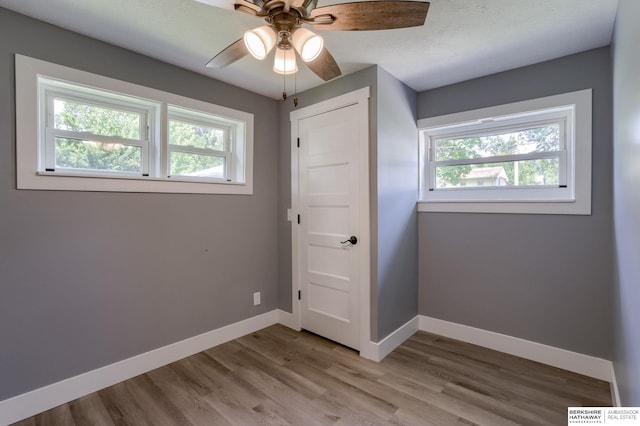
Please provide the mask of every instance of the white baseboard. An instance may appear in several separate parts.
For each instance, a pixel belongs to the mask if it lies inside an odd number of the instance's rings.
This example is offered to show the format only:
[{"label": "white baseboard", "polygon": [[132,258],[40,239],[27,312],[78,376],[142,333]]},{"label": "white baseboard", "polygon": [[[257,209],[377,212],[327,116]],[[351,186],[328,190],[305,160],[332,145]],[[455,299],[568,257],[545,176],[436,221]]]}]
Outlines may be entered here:
[{"label": "white baseboard", "polygon": [[278,309],[277,311],[278,319],[278,323],[294,330],[299,331],[301,330],[300,326],[296,323],[294,315],[291,313]]},{"label": "white baseboard", "polygon": [[0,402],[0,425],[13,423],[50,409],[78,398],[155,369],[210,348],[278,323],[279,319],[279,313],[277,309],[191,338],[190,338],[114,363],[14,397]]},{"label": "white baseboard", "polygon": [[375,343],[371,342],[373,350],[369,359],[371,359],[377,362],[381,361],[389,354],[415,333],[419,328],[419,316],[416,316],[379,342]]},{"label": "white baseboard", "polygon": [[609,382],[611,381],[612,361],[570,351],[526,340],[485,330],[450,322],[421,315],[419,321],[421,330],[510,354],[595,378]]},{"label": "white baseboard", "polygon": [[611,369],[611,373],[610,378],[611,376],[610,385],[611,383],[612,400],[614,407],[622,407],[616,376],[615,369],[613,364],[612,362]]}]

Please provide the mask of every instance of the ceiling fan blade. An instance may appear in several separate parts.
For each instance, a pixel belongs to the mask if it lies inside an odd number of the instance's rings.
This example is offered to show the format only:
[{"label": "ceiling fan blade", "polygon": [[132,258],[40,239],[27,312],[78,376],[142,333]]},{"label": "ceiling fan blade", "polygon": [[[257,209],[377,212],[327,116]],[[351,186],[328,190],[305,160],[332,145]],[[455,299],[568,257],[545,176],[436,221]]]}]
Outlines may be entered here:
[{"label": "ceiling fan blade", "polygon": [[215,68],[221,68],[226,66],[242,58],[249,53],[246,47],[243,38],[238,40],[227,47],[213,58],[206,64],[206,67]]},{"label": "ceiling fan blade", "polygon": [[261,5],[263,4],[261,0],[256,0],[252,2],[244,0],[236,0],[234,6],[235,10],[239,11],[255,16],[259,14],[262,10],[262,6],[259,6],[258,3]]},{"label": "ceiling fan blade", "polygon": [[333,57],[326,48],[323,48],[319,56],[314,60],[305,64],[317,75],[325,81],[330,80],[341,75],[341,71],[337,63]]},{"label": "ceiling fan blade", "polygon": [[291,0],[291,7],[293,7],[301,13],[304,18],[308,18],[313,10],[317,7],[318,0]]},{"label": "ceiling fan blade", "polygon": [[[261,9],[264,7],[265,3],[263,0],[246,0],[245,3],[251,3]],[[236,3],[239,3],[239,1],[236,1]]]},{"label": "ceiling fan blade", "polygon": [[[311,19],[318,18],[316,22],[310,22],[316,29],[349,31],[394,29],[421,26],[425,21],[429,6],[429,2],[411,1],[364,1],[358,2],[338,4],[317,8],[311,14]],[[329,15],[335,19],[328,19]]]},{"label": "ceiling fan blade", "polygon": [[306,9],[309,13],[317,7],[318,0],[303,0],[303,2],[302,7]]}]

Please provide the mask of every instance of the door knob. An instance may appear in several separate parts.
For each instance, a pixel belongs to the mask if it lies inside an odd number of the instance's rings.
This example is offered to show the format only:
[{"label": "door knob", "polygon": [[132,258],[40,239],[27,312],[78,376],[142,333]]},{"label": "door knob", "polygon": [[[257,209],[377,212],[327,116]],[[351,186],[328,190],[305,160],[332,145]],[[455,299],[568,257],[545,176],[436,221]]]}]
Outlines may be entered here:
[{"label": "door knob", "polygon": [[348,240],[342,241],[341,244],[351,243],[352,245],[356,245],[358,241],[357,237],[353,236],[351,236]]}]

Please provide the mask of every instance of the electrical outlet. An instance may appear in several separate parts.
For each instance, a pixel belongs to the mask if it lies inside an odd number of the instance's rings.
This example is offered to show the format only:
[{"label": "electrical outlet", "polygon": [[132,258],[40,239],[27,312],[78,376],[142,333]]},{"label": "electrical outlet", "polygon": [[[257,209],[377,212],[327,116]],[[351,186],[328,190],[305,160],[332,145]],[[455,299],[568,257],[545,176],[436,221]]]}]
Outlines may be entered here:
[{"label": "electrical outlet", "polygon": [[253,302],[254,306],[260,305],[261,301],[261,293],[259,292],[255,292],[253,295]]}]

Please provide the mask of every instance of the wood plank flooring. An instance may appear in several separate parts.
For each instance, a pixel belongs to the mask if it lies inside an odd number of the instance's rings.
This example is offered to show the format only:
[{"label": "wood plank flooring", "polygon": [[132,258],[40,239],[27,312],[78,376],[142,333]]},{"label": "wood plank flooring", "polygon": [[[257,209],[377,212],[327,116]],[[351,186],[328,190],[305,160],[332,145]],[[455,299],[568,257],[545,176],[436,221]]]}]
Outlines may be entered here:
[{"label": "wood plank flooring", "polygon": [[356,352],[307,332],[298,332],[276,325],[216,347],[63,405],[18,423],[22,426],[42,425],[385,425],[566,425],[567,406],[611,406],[611,395],[608,383],[465,343],[419,331],[381,362],[377,363],[360,358]]}]

